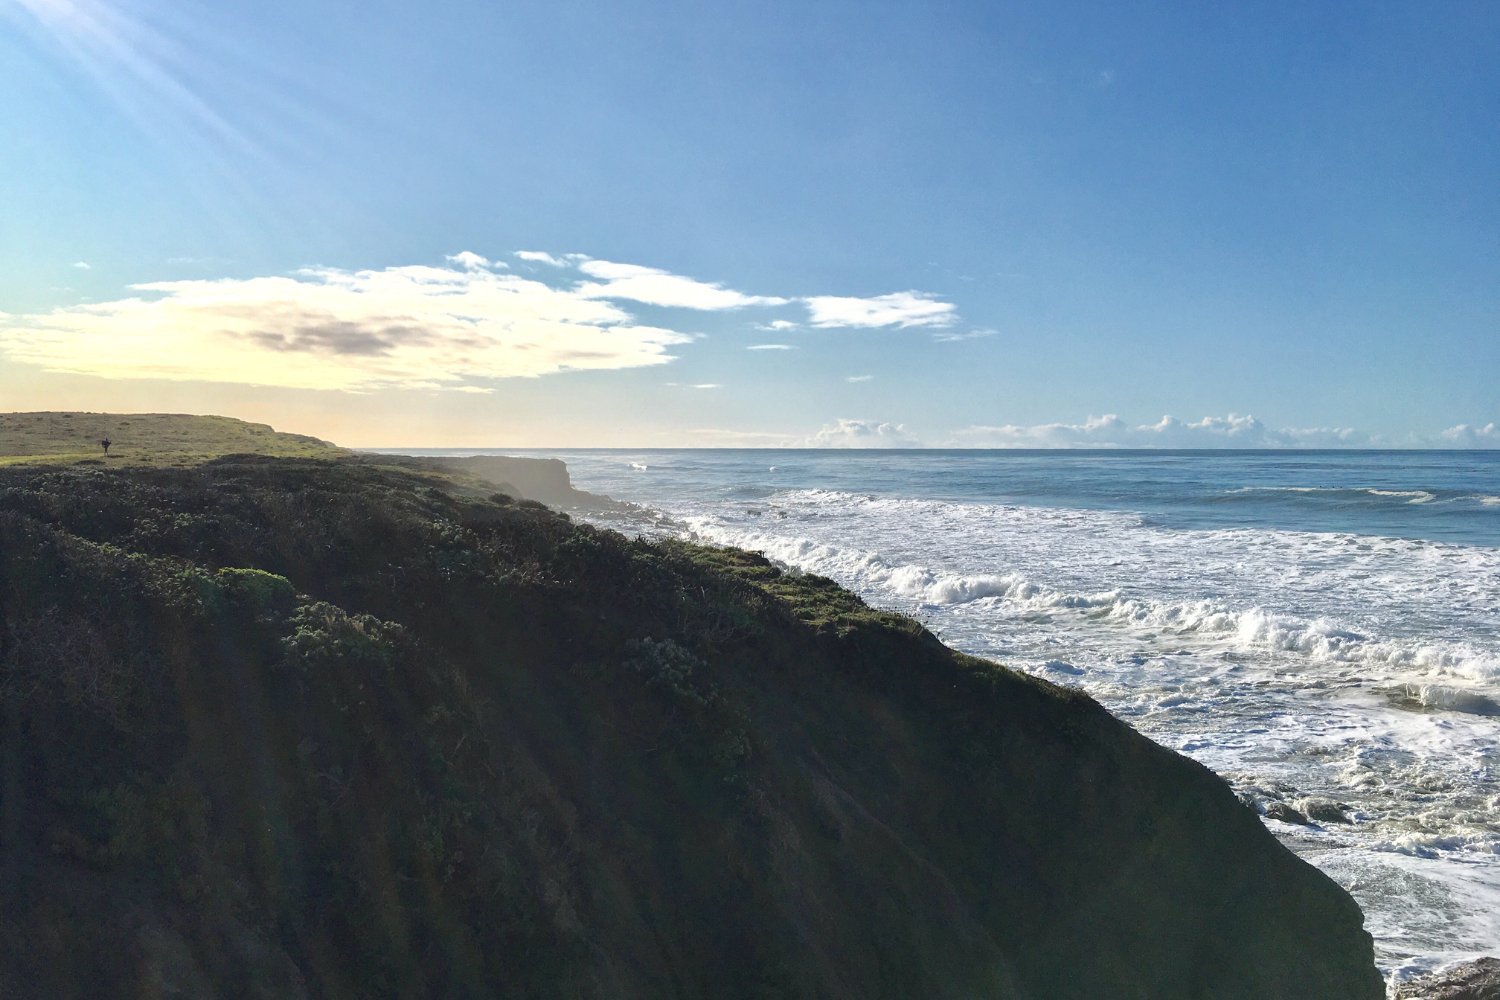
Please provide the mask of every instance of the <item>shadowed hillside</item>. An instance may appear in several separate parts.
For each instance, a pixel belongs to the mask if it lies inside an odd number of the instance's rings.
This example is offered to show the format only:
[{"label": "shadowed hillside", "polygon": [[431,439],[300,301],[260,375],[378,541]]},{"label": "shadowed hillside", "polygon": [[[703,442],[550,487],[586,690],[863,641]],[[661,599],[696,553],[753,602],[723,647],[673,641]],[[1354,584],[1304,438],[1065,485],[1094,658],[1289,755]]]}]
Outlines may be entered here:
[{"label": "shadowed hillside", "polygon": [[184,469],[16,468],[0,472],[0,995],[91,996],[106,982],[120,995],[258,997],[1381,997],[1359,911],[1343,891],[1280,846],[1212,773],[1135,735],[1088,698],[948,650],[911,619],[872,610],[825,578],[789,575],[748,553],[636,542],[574,523],[532,502],[450,495],[427,477],[357,463],[231,458]]}]

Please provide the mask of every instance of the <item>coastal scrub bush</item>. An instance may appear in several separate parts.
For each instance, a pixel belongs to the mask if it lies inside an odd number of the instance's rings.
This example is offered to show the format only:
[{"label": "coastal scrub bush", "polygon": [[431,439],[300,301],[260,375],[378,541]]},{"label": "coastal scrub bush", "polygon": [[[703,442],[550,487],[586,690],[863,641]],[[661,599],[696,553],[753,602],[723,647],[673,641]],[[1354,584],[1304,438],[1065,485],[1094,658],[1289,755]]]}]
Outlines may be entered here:
[{"label": "coastal scrub bush", "polygon": [[35,693],[61,694],[67,702],[85,708],[118,729],[128,729],[134,703],[139,695],[140,676],[133,666],[114,653],[101,627],[52,607],[33,618],[13,623],[0,688],[6,696],[28,699]]},{"label": "coastal scrub bush", "polygon": [[314,602],[299,607],[292,616],[292,632],[282,640],[287,662],[304,673],[360,666],[388,671],[394,668],[408,641],[403,626],[383,621],[367,614],[350,615],[341,608],[324,602]]},{"label": "coastal scrub bush", "polygon": [[295,589],[289,580],[283,576],[252,568],[232,568],[220,568],[216,574],[217,580],[229,594],[261,615],[272,613],[287,614],[294,605],[296,598]]},{"label": "coastal scrub bush", "polygon": [[712,687],[701,691],[696,683],[695,672],[702,665],[700,660],[689,651],[670,638],[656,640],[648,636],[642,639],[628,641],[625,647],[627,654],[626,665],[645,678],[649,685],[701,706],[706,705],[713,694]]},{"label": "coastal scrub bush", "polygon": [[185,769],[179,768],[162,780],[152,780],[140,774],[113,786],[95,790],[87,798],[103,829],[104,839],[100,860],[114,862],[148,862],[159,868],[175,870],[185,848],[206,838],[209,831],[209,802]]}]

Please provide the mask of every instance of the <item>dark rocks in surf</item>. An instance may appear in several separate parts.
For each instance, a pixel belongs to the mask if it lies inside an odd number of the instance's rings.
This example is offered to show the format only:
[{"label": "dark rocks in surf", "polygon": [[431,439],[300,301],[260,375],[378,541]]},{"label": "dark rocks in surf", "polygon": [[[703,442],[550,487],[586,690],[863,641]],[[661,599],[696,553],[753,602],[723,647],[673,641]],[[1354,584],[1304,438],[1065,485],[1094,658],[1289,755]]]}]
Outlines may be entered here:
[{"label": "dark rocks in surf", "polygon": [[1411,980],[1398,986],[1393,1000],[1500,1000],[1500,959],[1488,957],[1460,965],[1440,973]]}]

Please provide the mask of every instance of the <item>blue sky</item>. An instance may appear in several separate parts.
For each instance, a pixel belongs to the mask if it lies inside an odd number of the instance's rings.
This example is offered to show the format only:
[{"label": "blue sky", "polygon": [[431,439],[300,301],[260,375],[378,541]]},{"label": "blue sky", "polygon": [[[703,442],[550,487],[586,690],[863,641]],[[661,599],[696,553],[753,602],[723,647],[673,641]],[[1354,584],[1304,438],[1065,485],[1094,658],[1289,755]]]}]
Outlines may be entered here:
[{"label": "blue sky", "polygon": [[1494,3],[1081,4],[467,3],[0,0],[0,409],[178,410],[229,413],[358,445],[624,446],[753,444],[1104,445],[1500,445],[1500,15]]}]

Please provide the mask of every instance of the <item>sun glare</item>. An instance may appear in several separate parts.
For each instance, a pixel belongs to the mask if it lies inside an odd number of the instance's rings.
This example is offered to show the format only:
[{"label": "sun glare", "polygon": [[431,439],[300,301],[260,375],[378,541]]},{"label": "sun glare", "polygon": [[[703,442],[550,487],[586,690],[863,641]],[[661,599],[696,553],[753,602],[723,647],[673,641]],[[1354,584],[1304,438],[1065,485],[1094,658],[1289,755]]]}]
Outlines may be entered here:
[{"label": "sun glare", "polygon": [[289,131],[296,126],[326,130],[331,126],[297,100],[287,84],[291,74],[241,42],[234,27],[217,13],[152,2],[121,3],[102,0],[0,0],[0,12],[9,13],[42,52],[86,79],[109,105],[155,146],[179,173],[184,196],[216,214],[226,202],[239,204],[274,226],[279,214],[275,204],[256,194],[285,180],[288,156],[303,155],[308,146]]}]

